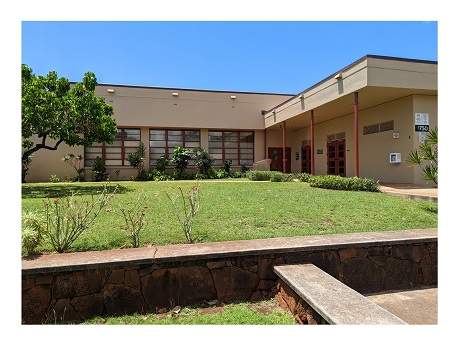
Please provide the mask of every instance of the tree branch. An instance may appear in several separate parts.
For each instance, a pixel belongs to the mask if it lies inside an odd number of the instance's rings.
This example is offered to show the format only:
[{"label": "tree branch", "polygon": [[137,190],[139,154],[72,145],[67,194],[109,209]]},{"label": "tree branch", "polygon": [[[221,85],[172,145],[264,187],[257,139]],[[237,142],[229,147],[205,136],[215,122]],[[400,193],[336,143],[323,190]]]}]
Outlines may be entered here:
[{"label": "tree branch", "polygon": [[29,156],[40,149],[55,150],[57,150],[58,146],[64,141],[64,139],[60,139],[56,142],[54,146],[48,146],[45,144],[46,136],[42,138],[42,143],[38,144],[34,147],[29,150],[25,151],[22,155],[22,161],[26,160]]}]

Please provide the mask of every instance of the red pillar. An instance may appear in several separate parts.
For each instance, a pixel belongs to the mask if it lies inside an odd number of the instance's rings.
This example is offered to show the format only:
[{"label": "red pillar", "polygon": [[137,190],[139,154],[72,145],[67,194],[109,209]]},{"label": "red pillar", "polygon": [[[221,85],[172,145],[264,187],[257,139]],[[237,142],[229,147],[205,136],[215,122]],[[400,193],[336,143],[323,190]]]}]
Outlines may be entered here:
[{"label": "red pillar", "polygon": [[358,127],[358,92],[355,92],[354,95],[354,141],[355,159],[354,166],[355,172],[355,176],[359,178],[359,147],[358,138],[359,134]]},{"label": "red pillar", "polygon": [[265,128],[264,133],[264,159],[267,159],[267,131]]},{"label": "red pillar", "polygon": [[311,110],[310,123],[310,137],[311,145],[310,143],[311,163],[311,169],[310,174],[313,175],[315,174],[315,169],[314,142],[314,110]]},{"label": "red pillar", "polygon": [[283,172],[285,175],[286,171],[286,123],[284,120],[282,125],[283,145],[283,157],[282,155],[283,161]]}]

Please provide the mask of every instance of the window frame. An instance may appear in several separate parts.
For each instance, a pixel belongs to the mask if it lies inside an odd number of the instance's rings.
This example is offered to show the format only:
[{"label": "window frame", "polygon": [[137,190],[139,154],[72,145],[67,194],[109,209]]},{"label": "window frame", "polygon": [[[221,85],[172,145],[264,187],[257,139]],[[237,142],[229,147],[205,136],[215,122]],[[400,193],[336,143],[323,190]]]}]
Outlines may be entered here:
[{"label": "window frame", "polygon": [[[233,165],[239,166],[244,165],[254,165],[255,131],[247,130],[208,130],[208,150],[212,157],[213,153],[211,151],[214,149],[219,149],[216,147],[211,147],[210,143],[221,143],[220,147],[222,159],[214,159],[217,161],[222,161],[222,163],[214,163],[213,166],[222,166],[225,161],[231,160]],[[247,148],[242,148],[241,146],[242,133],[250,133],[250,136],[252,136],[252,141],[251,154],[251,159],[242,159],[242,149],[249,149]],[[225,143],[230,143],[233,142],[237,142],[237,158],[226,158],[226,149],[236,149],[234,148],[229,148],[225,146]],[[221,140],[210,140],[211,133],[220,133]],[[236,132],[237,136],[237,140],[226,140],[227,137],[231,138]],[[241,164],[242,161],[248,161],[252,161],[252,163]],[[236,160],[236,164],[234,163]]]},{"label": "window frame", "polygon": [[[106,142],[99,143],[84,148],[84,167],[92,167],[91,160],[86,158],[86,157],[89,152],[85,150],[92,148],[100,148],[100,152],[98,151],[95,156],[100,156],[105,162],[106,167],[118,167],[131,166],[129,162],[126,159],[126,149],[131,152],[134,150],[129,150],[138,148],[141,141],[141,128],[123,127],[117,129],[116,137],[120,132],[120,145],[107,144]],[[128,139],[125,138],[128,134],[125,135],[125,130],[134,130],[138,131],[139,140]],[[125,143],[127,141],[133,141],[137,142],[137,145],[127,147]],[[116,154],[121,156],[117,159],[111,158],[107,158],[107,154]],[[120,148],[120,152],[112,153],[106,150],[112,148]],[[114,161],[118,161],[121,160],[121,164],[107,164],[107,162]]]},{"label": "window frame", "polygon": [[[170,155],[169,150],[174,148],[178,146],[177,144],[173,146],[168,143],[173,142],[180,142],[182,147],[189,149],[192,153],[193,149],[201,147],[201,130],[197,129],[188,129],[166,128],[149,128],[149,158],[150,166],[153,167],[155,166],[156,162],[159,158],[152,158],[152,154],[161,155],[159,156],[166,155],[170,160],[172,157],[172,152]],[[152,131],[164,131],[164,140],[152,140]],[[181,132],[181,140],[170,140],[170,131]],[[196,132],[198,135],[198,140],[187,140],[187,136],[186,132]],[[163,142],[165,146],[157,146],[153,147],[151,144],[152,141]],[[157,149],[163,149],[163,153],[156,153],[152,153],[152,148]],[[195,160],[190,158],[189,162],[189,166],[195,166]],[[187,143],[198,143],[198,146],[194,145],[187,145]],[[168,166],[172,166],[173,164],[169,162]]]}]

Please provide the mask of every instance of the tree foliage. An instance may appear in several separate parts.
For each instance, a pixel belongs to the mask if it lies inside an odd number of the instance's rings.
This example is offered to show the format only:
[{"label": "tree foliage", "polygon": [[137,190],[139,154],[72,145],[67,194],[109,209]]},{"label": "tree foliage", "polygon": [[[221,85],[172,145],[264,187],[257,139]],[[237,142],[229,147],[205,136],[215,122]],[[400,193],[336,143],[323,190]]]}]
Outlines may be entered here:
[{"label": "tree foliage", "polygon": [[[81,83],[76,83],[72,88],[69,80],[63,77],[59,78],[56,72],[52,71],[45,76],[35,76],[31,68],[23,63],[22,68],[22,83],[21,87],[22,95],[22,162],[26,162],[35,152],[41,149],[56,150],[62,142],[70,146],[90,146],[95,142],[103,142],[112,143],[117,130],[116,121],[112,118],[113,112],[113,107],[105,103],[104,97],[96,97],[94,92],[97,85],[97,80],[95,74],[91,72],[86,72]],[[38,144],[33,142],[32,138],[39,138]]]},{"label": "tree foliage", "polygon": [[426,141],[419,145],[418,149],[411,152],[410,153],[407,159],[407,163],[411,166],[417,165],[421,167],[422,171],[423,179],[433,181],[437,186],[438,182],[438,129],[434,128],[427,133]]}]

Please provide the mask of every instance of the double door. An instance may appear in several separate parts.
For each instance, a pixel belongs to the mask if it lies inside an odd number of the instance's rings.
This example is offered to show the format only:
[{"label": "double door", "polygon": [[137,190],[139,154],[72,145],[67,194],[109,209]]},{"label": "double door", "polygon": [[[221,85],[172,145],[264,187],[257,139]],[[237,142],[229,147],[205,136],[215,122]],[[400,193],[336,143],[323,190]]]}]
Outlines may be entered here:
[{"label": "double door", "polygon": [[327,143],[327,174],[332,175],[338,175],[344,177],[346,176],[346,167],[345,163],[346,161],[346,157],[345,140],[336,140]]},{"label": "double door", "polygon": [[285,155],[283,155],[283,148],[277,147],[269,147],[268,150],[268,158],[271,159],[270,170],[283,172],[283,159],[286,159],[286,173],[291,173],[291,148],[287,147],[285,149]]},{"label": "double door", "polygon": [[311,148],[308,144],[308,146],[303,146],[301,149],[301,172],[311,174]]}]

